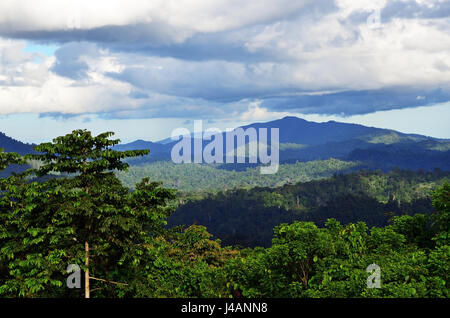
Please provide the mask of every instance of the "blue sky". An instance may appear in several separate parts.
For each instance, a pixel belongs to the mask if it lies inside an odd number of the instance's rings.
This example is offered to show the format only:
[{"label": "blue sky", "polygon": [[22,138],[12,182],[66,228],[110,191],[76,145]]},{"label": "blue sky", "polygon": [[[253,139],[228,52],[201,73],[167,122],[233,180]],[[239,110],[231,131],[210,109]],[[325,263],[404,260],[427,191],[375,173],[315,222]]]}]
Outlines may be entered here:
[{"label": "blue sky", "polygon": [[192,120],[203,119],[206,126],[224,129],[256,121],[266,121],[289,115],[299,116],[309,120],[351,122],[450,139],[450,18],[450,1],[412,0],[280,0],[242,1],[232,0],[202,1],[198,0],[152,1],[130,0],[125,7],[123,1],[45,1],[34,2],[16,0],[0,2],[0,130],[15,138],[30,142],[40,142],[77,128],[85,128],[95,131],[114,130],[123,141],[136,139],[157,140],[166,138],[174,128],[191,125]]},{"label": "blue sky", "polygon": [[28,41],[24,50],[25,52],[34,53],[39,53],[49,57],[55,54],[55,52],[60,46],[56,44],[42,44],[30,42]]}]

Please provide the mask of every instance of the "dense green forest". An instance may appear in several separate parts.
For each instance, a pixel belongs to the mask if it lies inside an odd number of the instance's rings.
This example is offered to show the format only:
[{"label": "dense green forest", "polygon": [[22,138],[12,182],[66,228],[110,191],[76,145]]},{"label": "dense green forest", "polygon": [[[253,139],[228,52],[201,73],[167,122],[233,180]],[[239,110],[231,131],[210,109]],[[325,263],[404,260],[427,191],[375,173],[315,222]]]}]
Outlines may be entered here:
[{"label": "dense green forest", "polygon": [[[23,173],[0,179],[0,297],[308,297],[448,297],[449,261],[450,187],[444,172],[422,173],[395,171],[390,174],[362,172],[348,175],[337,175],[330,179],[284,186],[280,188],[261,188],[213,194],[206,200],[227,200],[230,211],[235,211],[233,203],[257,210],[247,222],[249,232],[263,218],[257,218],[258,210],[264,216],[264,209],[282,209],[285,213],[314,215],[314,209],[329,207],[329,202],[352,202],[357,205],[371,198],[380,204],[396,204],[400,210],[407,206],[408,215],[390,215],[389,225],[373,226],[361,221],[345,224],[332,217],[333,207],[322,217],[330,216],[327,220],[319,222],[280,219],[273,229],[271,246],[266,247],[244,248],[229,246],[212,237],[205,226],[197,225],[170,227],[166,222],[174,210],[175,191],[163,187],[161,183],[145,178],[131,189],[123,184],[112,171],[125,171],[129,168],[126,159],[146,155],[149,151],[129,150],[123,152],[111,150],[120,141],[111,139],[113,132],[95,136],[83,129],[36,146],[36,153],[24,156],[0,151],[0,171],[12,164],[22,164],[28,160],[36,160],[41,163]],[[72,264],[79,266],[83,273],[82,288],[69,289],[66,285],[67,267]],[[370,286],[371,268],[380,275],[379,285]],[[361,201],[343,200],[347,194],[362,197]],[[423,211],[414,203],[423,199]],[[58,178],[48,177],[55,173],[61,174]],[[250,201],[239,200],[247,195]],[[199,204],[197,199],[187,204]],[[430,201],[434,209],[428,209]],[[361,215],[370,214],[367,209]]]},{"label": "dense green forest", "polygon": [[362,165],[357,162],[346,162],[334,159],[333,159],[306,162],[297,162],[294,164],[282,164],[276,174],[272,175],[265,175],[260,173],[259,167],[248,167],[243,171],[230,170],[223,167],[225,165],[213,164],[197,164],[193,163],[181,164],[176,164],[166,161],[160,161],[143,165],[133,165],[126,171],[120,171],[116,172],[117,176],[123,183],[127,187],[133,188],[135,184],[144,178],[150,176],[155,179],[163,182],[166,187],[173,188],[185,192],[216,192],[220,190],[239,188],[252,188],[256,186],[274,187],[281,186],[287,183],[292,183],[303,182],[332,176],[337,171],[347,172],[358,168]]},{"label": "dense green forest", "polygon": [[320,226],[324,225],[328,218],[332,217],[346,224],[351,222],[364,221],[369,226],[386,226],[394,215],[412,215],[416,213],[429,213],[433,211],[431,196],[432,190],[450,178],[450,173],[436,169],[434,172],[418,172],[395,169],[388,173],[377,171],[363,171],[347,174],[335,174],[332,178],[294,184],[288,184],[278,188],[258,187],[251,189],[236,189],[208,195],[199,199],[188,199],[179,206],[169,219],[170,225],[189,224],[197,224],[206,226],[210,232],[227,244],[238,244],[244,246],[270,246],[274,226],[284,222],[303,221],[311,221]]}]

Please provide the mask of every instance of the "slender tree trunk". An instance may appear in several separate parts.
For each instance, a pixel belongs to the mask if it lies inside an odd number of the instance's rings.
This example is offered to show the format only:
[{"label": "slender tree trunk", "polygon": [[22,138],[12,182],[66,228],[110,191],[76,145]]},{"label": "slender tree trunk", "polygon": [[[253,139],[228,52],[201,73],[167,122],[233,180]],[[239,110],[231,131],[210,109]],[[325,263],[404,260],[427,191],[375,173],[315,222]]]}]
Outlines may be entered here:
[{"label": "slender tree trunk", "polygon": [[85,264],[86,268],[85,273],[85,298],[90,298],[90,289],[89,266],[89,244],[86,240],[85,245]]},{"label": "slender tree trunk", "polygon": [[[85,298],[90,298],[90,287],[89,268],[89,242],[87,241],[85,241],[85,264],[86,268],[85,273]],[[89,187],[86,187],[85,190],[86,194],[90,193],[89,192]],[[84,161],[84,165],[86,165],[88,161]],[[83,173],[86,173],[86,170],[84,170]]]}]

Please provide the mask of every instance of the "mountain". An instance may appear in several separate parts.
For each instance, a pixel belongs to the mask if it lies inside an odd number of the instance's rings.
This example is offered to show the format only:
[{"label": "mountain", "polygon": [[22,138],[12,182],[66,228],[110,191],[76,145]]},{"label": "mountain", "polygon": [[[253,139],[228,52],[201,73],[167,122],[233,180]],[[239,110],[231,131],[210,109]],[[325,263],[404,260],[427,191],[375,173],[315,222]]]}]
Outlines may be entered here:
[{"label": "mountain", "polygon": [[[280,143],[293,143],[311,146],[325,144],[331,142],[339,142],[359,138],[363,136],[375,137],[395,133],[404,138],[415,140],[424,140],[430,138],[424,136],[412,134],[405,134],[391,130],[365,126],[357,124],[342,123],[334,121],[330,121],[322,123],[308,121],[301,118],[290,116],[280,119],[268,122],[258,123],[253,123],[245,126],[237,127],[245,129],[254,128],[258,130],[260,128],[278,128],[280,133]],[[160,144],[170,144],[174,142],[168,138],[157,142]]]},{"label": "mountain", "polygon": [[256,123],[241,127],[245,129],[252,127],[256,129],[263,128],[280,128],[280,143],[292,143],[308,145],[310,146],[324,144],[330,142],[339,142],[356,138],[363,136],[383,134],[388,132],[388,130],[384,129],[362,126],[364,125],[342,123],[331,121],[324,123],[311,122],[297,117],[283,117],[285,118],[264,123]]},{"label": "mountain", "polygon": [[129,143],[125,144],[121,144],[114,147],[113,148],[118,151],[123,151],[140,149],[144,149],[151,150],[151,153],[164,153],[171,150],[168,147],[163,144],[151,142],[149,141],[140,140],[136,140],[136,141]]},{"label": "mountain", "polygon": [[[0,132],[0,150],[2,147],[5,152],[14,152],[18,153],[22,155],[28,154],[33,152],[35,150],[33,149],[34,145],[32,144],[27,144],[23,143],[5,135],[4,133]],[[22,172],[28,167],[24,165],[22,166],[15,165],[11,165],[4,170],[0,172],[0,177],[10,176],[13,171],[17,173]]]},{"label": "mountain", "polygon": [[14,152],[18,153],[22,155],[30,153],[32,153],[34,145],[32,144],[26,144],[7,136],[4,133],[0,132],[0,148],[3,148],[5,152]]},{"label": "mountain", "polygon": [[[415,134],[406,134],[392,130],[331,121],[322,123],[313,122],[295,117],[285,117],[280,119],[263,123],[255,123],[240,127],[244,129],[255,128],[258,132],[259,128],[279,128],[280,156],[280,163],[294,163],[298,161],[303,162],[318,160],[326,160],[333,158],[345,161],[357,161],[365,164],[367,168],[380,169],[387,171],[395,167],[418,170],[419,169],[431,170],[435,168],[450,170],[450,140],[439,139]],[[143,157],[127,160],[131,165],[140,165],[160,161],[171,161],[171,149],[177,142],[166,139],[159,142],[154,142],[139,140],[130,143],[117,145],[113,148],[118,151],[141,149],[150,149],[150,154]],[[22,154],[33,152],[33,145],[25,144],[0,133],[0,148]],[[220,169],[231,170],[244,170],[255,165],[247,164],[223,164]],[[223,154],[230,151],[224,142]],[[192,156],[197,151],[192,142]],[[203,149],[209,142],[203,140]],[[225,139],[225,132],[221,135]]]},{"label": "mountain", "polygon": [[156,143],[165,145],[173,142],[174,141],[170,138],[168,138],[161,140],[156,142]]},{"label": "mountain", "polygon": [[138,164],[142,162],[147,162],[158,161],[162,160],[165,161],[170,160],[170,153],[172,145],[158,143],[147,141],[141,140],[137,140],[130,143],[124,144],[120,144],[113,147],[114,150],[120,151],[137,150],[137,149],[142,150],[150,150],[150,154],[143,159],[139,158],[128,160],[132,164]]},{"label": "mountain", "polygon": [[[396,166],[411,169],[428,169],[439,168],[450,171],[450,140],[445,140],[414,134],[406,134],[392,130],[331,121],[322,123],[313,122],[295,117],[283,117],[285,118],[263,123],[255,123],[240,127],[244,129],[279,128],[280,156],[280,163],[294,163],[298,161],[326,160],[332,158],[351,161],[359,161],[369,164],[370,167],[388,170]],[[132,162],[137,164],[161,160],[170,160],[170,151],[176,142],[166,139],[156,143],[139,140],[129,144],[116,146],[116,150],[137,149],[151,149],[150,155]],[[234,170],[245,169],[246,165],[223,165],[223,169],[230,169]],[[230,151],[224,143],[224,154]],[[207,145],[209,141],[203,141],[203,148]],[[221,136],[225,139],[225,132]],[[192,155],[195,148],[192,146]]]}]

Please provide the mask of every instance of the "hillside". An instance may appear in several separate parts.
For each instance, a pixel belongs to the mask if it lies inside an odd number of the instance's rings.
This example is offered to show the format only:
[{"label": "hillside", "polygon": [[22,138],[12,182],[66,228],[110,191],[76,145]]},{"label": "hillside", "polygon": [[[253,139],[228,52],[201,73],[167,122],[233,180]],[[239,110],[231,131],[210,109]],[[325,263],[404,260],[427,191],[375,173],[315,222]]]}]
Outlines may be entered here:
[{"label": "hillside", "polygon": [[[364,126],[355,124],[341,123],[332,121],[323,123],[310,122],[296,117],[286,117],[281,119],[263,123],[256,123],[240,127],[244,129],[253,128],[278,128],[280,136],[280,163],[294,163],[298,161],[326,160],[332,158],[349,161],[359,161],[374,169],[380,169],[387,171],[395,167],[418,170],[419,169],[433,170],[435,168],[450,170],[450,141],[413,134],[406,134],[391,130]],[[129,162],[135,165],[140,165],[155,161],[170,160],[170,152],[175,142],[166,139],[158,143],[148,142],[140,140],[127,144],[116,146],[117,150],[142,149],[150,149],[151,154]],[[232,165],[225,165],[224,169],[236,170],[240,168]],[[203,141],[204,148],[209,142]],[[224,154],[228,151],[224,145]],[[380,156],[387,160],[379,160]],[[194,153],[193,147],[190,152]]]},{"label": "hillside", "polygon": [[137,181],[145,177],[150,176],[152,180],[162,181],[165,187],[173,188],[185,192],[194,193],[217,192],[217,191],[238,188],[250,188],[258,186],[273,187],[281,186],[287,183],[293,183],[302,182],[329,177],[338,172],[346,172],[358,170],[362,167],[358,162],[347,162],[334,159],[322,160],[304,162],[299,162],[291,164],[282,164],[276,174],[268,175],[261,174],[259,168],[248,166],[241,170],[235,171],[227,169],[223,169],[224,165],[203,165],[191,163],[178,165],[171,162],[163,161],[159,161],[142,165],[132,165],[127,172],[116,172],[116,174],[123,183],[128,187],[133,188]]},{"label": "hillside", "polygon": [[[131,143],[117,145],[113,148],[119,151],[141,149],[150,149],[150,155],[129,160],[131,167],[130,173],[119,173],[121,180],[131,187],[145,177],[149,176],[163,181],[166,185],[185,191],[193,192],[241,187],[266,186],[280,186],[287,183],[309,180],[331,176],[333,172],[341,172],[354,171],[356,167],[374,170],[380,169],[386,172],[396,167],[406,169],[431,171],[435,168],[450,171],[450,141],[412,134],[404,134],[396,131],[353,124],[334,122],[317,123],[294,117],[286,117],[265,123],[255,123],[241,128],[279,128],[280,136],[280,162],[282,166],[281,172],[273,176],[262,177],[256,175],[258,170],[254,164],[190,165],[177,166],[171,163],[170,151],[176,142],[167,139],[157,143],[143,140],[137,140]],[[0,133],[0,147],[23,154],[32,152],[32,145],[22,143]],[[343,163],[333,168],[322,162],[336,159]],[[311,164],[312,170],[304,172],[306,166],[295,166],[300,162],[317,162]],[[319,168],[316,163],[321,161],[324,166]],[[3,173],[11,173],[11,168]],[[317,171],[326,171],[326,173],[317,173]],[[208,144],[204,140],[203,147]]]},{"label": "hillside", "polygon": [[260,187],[248,190],[242,189],[220,192],[199,200],[191,200],[179,206],[169,220],[169,225],[192,224],[203,225],[226,245],[238,244],[244,246],[271,245],[272,228],[281,223],[298,220],[315,222],[321,227],[328,218],[334,218],[345,224],[360,221],[366,222],[370,226],[386,226],[393,215],[422,213],[429,214],[433,209],[431,204],[430,193],[435,187],[450,178],[450,173],[437,170],[433,172],[420,172],[395,170],[387,173],[363,171],[344,175],[339,174],[325,180],[319,180],[274,188]]},{"label": "hillside", "polygon": [[5,152],[14,152],[18,153],[22,155],[27,154],[33,152],[33,146],[35,145],[26,144],[5,135],[4,133],[0,132],[0,148],[3,148]]},{"label": "hillside", "polygon": [[[0,132],[0,148],[3,148],[5,152],[15,152],[23,155],[31,153],[34,151],[33,148],[34,145],[26,144],[5,135],[4,133]],[[11,165],[4,170],[0,172],[0,177],[10,176],[12,172],[16,172],[16,173],[24,171],[28,167],[24,166]]]}]

